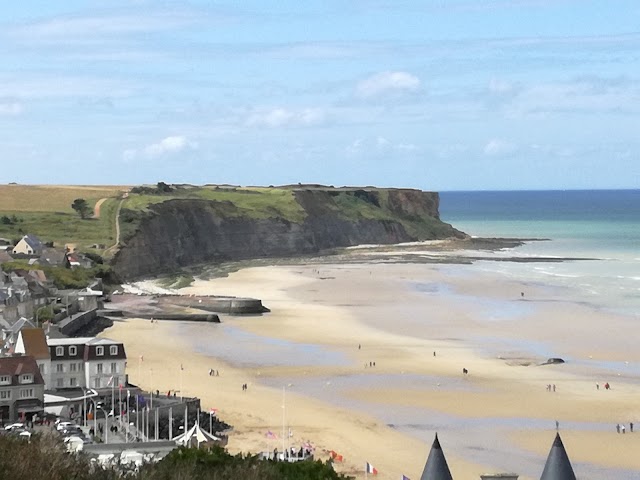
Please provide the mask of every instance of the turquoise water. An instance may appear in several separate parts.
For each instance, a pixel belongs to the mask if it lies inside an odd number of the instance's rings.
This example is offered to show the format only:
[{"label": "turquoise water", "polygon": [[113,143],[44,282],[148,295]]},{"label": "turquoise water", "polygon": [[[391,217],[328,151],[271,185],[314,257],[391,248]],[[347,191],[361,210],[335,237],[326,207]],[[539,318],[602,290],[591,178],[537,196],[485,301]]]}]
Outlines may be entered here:
[{"label": "turquoise water", "polygon": [[498,252],[495,256],[532,256],[581,257],[595,259],[591,261],[572,261],[560,263],[532,263],[480,262],[479,267],[485,270],[525,279],[543,284],[571,289],[572,294],[596,307],[636,317],[640,317],[640,190],[598,190],[590,191],[441,192],[440,214],[443,220],[473,236],[533,238],[549,239],[542,242],[532,242],[507,252]]}]

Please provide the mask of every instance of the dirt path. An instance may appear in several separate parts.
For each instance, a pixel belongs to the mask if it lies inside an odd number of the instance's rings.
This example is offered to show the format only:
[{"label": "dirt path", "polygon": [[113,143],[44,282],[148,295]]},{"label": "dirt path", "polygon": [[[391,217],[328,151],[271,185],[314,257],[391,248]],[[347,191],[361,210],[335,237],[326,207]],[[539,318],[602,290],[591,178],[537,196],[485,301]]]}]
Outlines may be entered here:
[{"label": "dirt path", "polygon": [[100,218],[100,211],[101,205],[108,199],[106,198],[102,198],[98,200],[95,205],[94,208],[93,218],[97,218],[96,219]]},{"label": "dirt path", "polygon": [[120,242],[120,226],[119,222],[121,210],[123,204],[126,198],[122,198],[119,203],[116,213],[115,219],[116,233],[116,237],[114,245],[107,248],[103,253],[104,256],[109,252],[117,248]]}]

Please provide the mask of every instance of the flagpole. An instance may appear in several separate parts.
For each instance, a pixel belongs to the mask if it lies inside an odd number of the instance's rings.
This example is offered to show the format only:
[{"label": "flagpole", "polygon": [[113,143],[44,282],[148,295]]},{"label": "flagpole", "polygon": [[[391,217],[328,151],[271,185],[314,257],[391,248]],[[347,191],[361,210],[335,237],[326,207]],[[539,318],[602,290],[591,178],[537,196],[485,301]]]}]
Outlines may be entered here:
[{"label": "flagpole", "polygon": [[282,416],[282,443],[283,455],[283,459],[284,461],[286,451],[285,448],[285,416],[286,412],[285,395],[285,387],[283,386],[282,408],[283,415]]},{"label": "flagpole", "polygon": [[173,434],[172,436],[173,430],[173,424],[172,411],[172,407],[169,407],[169,440],[173,440]]},{"label": "flagpole", "polygon": [[183,367],[181,363],[180,368],[180,392],[181,396],[180,397],[182,402],[183,398],[183,394],[182,387],[183,389],[182,375]]}]

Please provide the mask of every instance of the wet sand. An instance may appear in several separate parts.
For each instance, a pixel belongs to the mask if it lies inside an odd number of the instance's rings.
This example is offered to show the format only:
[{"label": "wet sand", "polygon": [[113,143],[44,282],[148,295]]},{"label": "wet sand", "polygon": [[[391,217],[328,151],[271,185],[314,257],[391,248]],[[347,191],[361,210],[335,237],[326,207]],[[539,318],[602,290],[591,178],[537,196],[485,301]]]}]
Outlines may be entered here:
[{"label": "wet sand", "polygon": [[[366,460],[377,467],[380,478],[419,477],[436,429],[455,478],[477,479],[482,472],[517,471],[523,479],[539,478],[555,432],[555,419],[567,432],[566,445],[578,476],[583,479],[634,478],[636,434],[616,435],[614,424],[640,418],[635,399],[640,391],[637,374],[640,358],[632,335],[602,336],[602,325],[628,333],[628,319],[604,313],[566,297],[566,292],[516,279],[477,273],[472,266],[392,264],[358,264],[247,268],[222,279],[199,280],[180,293],[259,297],[272,312],[263,316],[223,317],[220,325],[129,320],[117,323],[103,335],[124,341],[129,359],[128,371],[131,381],[153,389],[178,389],[181,382],[185,394],[201,396],[204,406],[219,408],[221,417],[236,427],[229,444],[231,452],[282,449],[283,386],[285,393],[285,423],[292,431],[291,445],[310,439],[318,448],[319,458],[327,458],[326,449],[343,453],[345,460],[337,469],[361,477]],[[613,435],[617,446],[602,456],[598,440],[604,444]],[[569,360],[563,365],[537,365],[552,356]],[[611,391],[596,390],[595,384],[610,381]],[[221,377],[208,377],[208,368],[220,369]],[[269,430],[279,435],[277,441],[265,438]],[[556,393],[545,391],[548,384],[556,384]],[[248,392],[241,391],[242,383],[250,383]]]}]

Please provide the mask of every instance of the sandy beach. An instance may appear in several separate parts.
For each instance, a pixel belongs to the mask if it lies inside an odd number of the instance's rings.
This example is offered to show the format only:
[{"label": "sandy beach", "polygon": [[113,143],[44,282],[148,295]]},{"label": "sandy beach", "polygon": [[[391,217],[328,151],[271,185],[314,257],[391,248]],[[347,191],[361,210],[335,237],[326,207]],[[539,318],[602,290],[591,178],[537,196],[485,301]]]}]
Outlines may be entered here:
[{"label": "sandy beach", "polygon": [[[640,418],[636,400],[640,389],[637,372],[640,356],[630,335],[613,341],[602,338],[600,325],[627,329],[625,318],[600,311],[566,297],[565,293],[548,287],[475,271],[473,266],[398,264],[319,265],[248,268],[214,280],[199,280],[179,293],[259,297],[272,313],[246,317],[223,316],[221,325],[128,319],[117,322],[102,335],[125,342],[130,381],[152,390],[183,390],[186,395],[201,396],[204,408],[218,408],[220,417],[235,427],[229,445],[230,452],[254,452],[283,448],[282,425],[293,434],[283,442],[298,446],[307,439],[317,446],[317,457],[325,460],[333,449],[345,458],[335,469],[364,479],[364,462],[373,463],[382,479],[419,478],[436,430],[455,479],[477,479],[482,472],[517,471],[523,479],[539,478],[556,429],[556,419],[579,479],[632,478],[640,463],[634,453],[640,441],[636,433],[616,434],[615,424]],[[550,357],[562,357],[568,362],[561,365],[538,365]],[[220,377],[208,377],[209,368],[218,369]],[[278,436],[276,440],[265,437],[269,430]],[[604,382],[612,383],[610,391],[604,391]],[[249,383],[246,393],[240,386]]]}]

